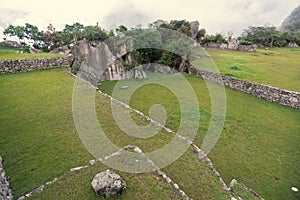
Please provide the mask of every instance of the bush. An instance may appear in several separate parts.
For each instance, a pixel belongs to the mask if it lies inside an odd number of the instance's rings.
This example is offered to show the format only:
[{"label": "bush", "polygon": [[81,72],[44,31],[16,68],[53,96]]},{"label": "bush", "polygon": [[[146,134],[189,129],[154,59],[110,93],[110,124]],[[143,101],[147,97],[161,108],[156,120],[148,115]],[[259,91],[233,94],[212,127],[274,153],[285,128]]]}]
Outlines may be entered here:
[{"label": "bush", "polygon": [[22,50],[24,53],[30,53],[30,46],[29,45],[25,45]]}]

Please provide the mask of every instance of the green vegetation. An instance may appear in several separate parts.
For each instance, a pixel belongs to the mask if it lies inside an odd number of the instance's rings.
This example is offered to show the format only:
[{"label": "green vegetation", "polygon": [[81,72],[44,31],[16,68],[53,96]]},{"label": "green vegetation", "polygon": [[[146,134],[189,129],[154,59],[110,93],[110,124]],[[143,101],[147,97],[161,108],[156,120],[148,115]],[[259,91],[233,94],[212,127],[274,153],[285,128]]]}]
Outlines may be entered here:
[{"label": "green vegetation", "polygon": [[[86,169],[81,173],[68,173],[70,168],[87,164],[92,157],[83,146],[75,129],[72,114],[72,88],[75,80],[67,74],[67,70],[61,68],[57,69],[46,70],[14,74],[0,75],[0,138],[0,149],[1,155],[4,159],[4,165],[14,192],[14,196],[17,197],[26,192],[59,176],[57,184],[49,186],[42,194],[33,196],[32,199],[63,199],[67,198],[74,199],[97,199],[90,189],[90,181],[96,173],[107,168],[100,163],[96,166]],[[198,161],[190,149],[177,161],[163,170],[193,199],[229,199],[229,193],[223,191],[220,183],[206,164]],[[110,100],[98,94],[96,100],[96,109],[99,121],[105,131],[113,142],[121,147],[124,145],[133,144],[141,146],[146,151],[150,151],[167,143],[173,136],[167,133],[163,132],[145,142],[144,140],[131,137],[123,133],[114,122],[110,108]],[[157,179],[157,175],[153,173],[147,174],[128,174],[119,172],[128,184],[128,190],[119,199],[170,199],[179,198],[177,193],[164,182]],[[136,123],[144,123],[139,115],[135,115]]]},{"label": "green vegetation", "polygon": [[0,47],[0,60],[18,59],[26,59],[30,58],[34,59],[39,58],[49,58],[58,57],[62,57],[64,56],[60,54],[50,53],[42,53],[38,54],[24,53],[20,53],[19,51],[12,49],[4,47]]},{"label": "green vegetation", "polygon": [[[270,85],[276,87],[300,92],[300,76],[299,78],[300,70],[300,50],[296,49],[284,48],[273,48],[269,50],[269,55],[266,55],[266,51],[262,49],[258,49],[257,52],[239,52],[241,51],[214,49],[208,48],[207,51],[209,55],[211,55],[213,60],[221,73],[225,75],[229,75],[238,78],[253,82]],[[196,68],[201,66],[200,60],[193,63]]]},{"label": "green vegetation", "polygon": [[[299,198],[299,194],[291,192],[291,187],[298,184],[300,175],[298,169],[300,162],[300,154],[299,150],[300,140],[300,124],[299,126],[300,115],[299,111],[262,100],[241,92],[226,88],[227,102],[227,112],[226,121],[220,138],[217,144],[209,156],[212,160],[224,179],[228,183],[234,178],[251,188],[267,199],[295,199]],[[165,106],[168,114],[166,126],[176,131],[180,120],[180,115],[177,100],[168,95],[168,89],[162,87],[157,85],[145,85],[134,93],[130,102],[131,106],[145,113],[148,113],[150,106],[158,102]],[[210,100],[205,83],[202,79],[188,75],[185,76],[193,87],[198,96],[201,114],[199,131],[194,141],[200,148],[210,119]],[[111,93],[114,88],[115,82],[104,82],[100,87],[104,92]],[[131,82],[136,80],[126,80],[121,82],[130,87]],[[120,91],[119,87],[114,90]],[[151,74],[147,76],[151,78]]]},{"label": "green vegetation", "polygon": [[291,32],[282,32],[278,30],[275,26],[270,26],[266,25],[266,26],[253,27],[253,26],[248,27],[248,29],[245,29],[239,38],[240,39],[242,44],[247,44],[245,45],[254,44],[258,44],[262,45],[266,47],[285,47],[287,44],[292,43],[300,44],[300,37],[299,33]]}]

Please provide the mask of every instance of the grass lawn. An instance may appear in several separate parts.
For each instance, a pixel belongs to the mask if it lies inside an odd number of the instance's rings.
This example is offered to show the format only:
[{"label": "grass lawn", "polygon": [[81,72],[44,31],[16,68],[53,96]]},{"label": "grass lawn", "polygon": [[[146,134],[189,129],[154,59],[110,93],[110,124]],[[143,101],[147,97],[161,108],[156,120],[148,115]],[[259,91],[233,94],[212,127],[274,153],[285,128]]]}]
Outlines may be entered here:
[{"label": "grass lawn", "polygon": [[37,54],[25,53],[20,53],[16,50],[4,47],[0,47],[0,60],[18,59],[30,59],[45,58],[62,57],[63,57],[63,55],[55,53],[41,53]]},{"label": "grass lawn", "polygon": [[[221,73],[227,75],[246,80],[253,82],[270,85],[276,87],[295,91],[300,92],[300,49],[282,48],[269,48],[269,55],[266,55],[264,49],[258,49],[257,52],[243,52],[231,50],[223,50],[219,49],[207,48],[207,53],[212,56],[212,58]],[[200,64],[195,61],[195,67]],[[197,54],[195,50],[193,54]]]},{"label": "grass lawn", "polygon": [[[92,157],[81,143],[74,125],[72,113],[72,90],[74,82],[74,78],[68,75],[67,70],[63,68],[12,74],[0,75],[0,154],[4,160],[3,166],[8,174],[15,198],[46,182],[58,177],[57,183],[46,188],[42,194],[32,196],[31,199],[97,199],[91,190],[90,181],[96,173],[109,168],[98,162],[96,166],[87,168],[80,173],[70,173],[68,169],[79,166],[86,165]],[[163,169],[192,199],[229,199],[230,193],[223,191],[220,183],[206,164],[198,161],[190,148],[181,158],[171,165]],[[128,185],[125,194],[116,199],[180,199],[176,191],[154,173],[140,174],[130,174],[116,171],[123,176]],[[110,100],[98,94],[96,100],[96,111],[100,123],[112,141],[121,147],[128,144],[140,145],[146,152],[163,145],[174,136],[162,132],[147,142],[129,136],[123,133],[114,122],[110,108]],[[134,115],[135,120],[139,123],[144,123],[140,116]]]},{"label": "grass lawn", "polygon": [[[299,199],[299,193],[295,193],[290,190],[293,185],[299,188],[300,178],[300,173],[298,169],[300,165],[300,153],[299,149],[300,143],[300,111],[262,100],[241,92],[226,88],[227,104],[227,114],[225,124],[220,138],[214,149],[210,152],[209,156],[212,160],[224,179],[228,183],[234,178],[256,191],[267,199]],[[177,100],[168,89],[158,85],[150,84],[139,88],[133,95],[130,101],[131,106],[147,114],[151,105],[161,102],[166,108],[168,115],[166,126],[176,131],[180,120],[180,114]],[[201,147],[210,118],[210,98],[205,83],[202,79],[185,74],[186,79],[190,82],[197,94],[199,102],[201,115],[200,120],[199,130],[194,142]],[[116,82],[106,81],[99,88],[107,93],[112,93]],[[121,84],[131,86],[132,82],[137,82],[137,80],[124,80]],[[122,92],[121,88],[115,88],[116,91]],[[149,78],[156,75],[149,75]]]}]

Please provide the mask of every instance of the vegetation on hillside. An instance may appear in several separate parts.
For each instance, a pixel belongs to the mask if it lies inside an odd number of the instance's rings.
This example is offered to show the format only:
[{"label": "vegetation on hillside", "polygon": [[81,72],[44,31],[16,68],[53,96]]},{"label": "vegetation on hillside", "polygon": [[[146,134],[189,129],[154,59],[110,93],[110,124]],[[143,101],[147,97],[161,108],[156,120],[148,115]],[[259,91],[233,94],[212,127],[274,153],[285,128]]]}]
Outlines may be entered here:
[{"label": "vegetation on hillside", "polygon": [[293,10],[289,16],[285,19],[281,25],[281,30],[285,31],[296,32],[300,33],[300,4],[298,7]]}]

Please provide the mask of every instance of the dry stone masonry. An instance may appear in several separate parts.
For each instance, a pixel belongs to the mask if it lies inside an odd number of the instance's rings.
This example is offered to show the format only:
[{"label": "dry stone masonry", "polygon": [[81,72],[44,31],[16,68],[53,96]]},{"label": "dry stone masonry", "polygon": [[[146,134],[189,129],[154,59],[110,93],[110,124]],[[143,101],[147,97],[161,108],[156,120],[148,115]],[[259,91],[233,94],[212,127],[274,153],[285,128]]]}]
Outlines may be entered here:
[{"label": "dry stone masonry", "polygon": [[3,200],[12,200],[13,198],[11,189],[9,187],[9,183],[6,176],[5,170],[3,169],[2,162],[2,157],[0,157],[0,199]]},{"label": "dry stone masonry", "polygon": [[198,69],[191,67],[191,74],[196,76],[200,76],[205,79],[225,86],[244,92],[252,95],[259,98],[264,99],[268,101],[273,102],[296,109],[300,109],[300,93],[292,91],[281,89],[266,85],[254,83],[246,81],[232,77],[219,74],[220,73],[212,72]]},{"label": "dry stone masonry", "polygon": [[55,68],[61,66],[69,67],[70,63],[66,58],[40,58],[38,59],[28,59],[8,60],[0,60],[0,74],[11,73],[15,73],[43,69]]}]

